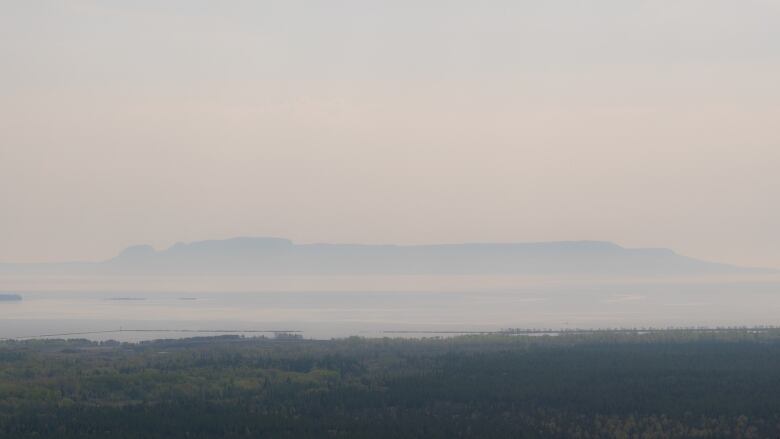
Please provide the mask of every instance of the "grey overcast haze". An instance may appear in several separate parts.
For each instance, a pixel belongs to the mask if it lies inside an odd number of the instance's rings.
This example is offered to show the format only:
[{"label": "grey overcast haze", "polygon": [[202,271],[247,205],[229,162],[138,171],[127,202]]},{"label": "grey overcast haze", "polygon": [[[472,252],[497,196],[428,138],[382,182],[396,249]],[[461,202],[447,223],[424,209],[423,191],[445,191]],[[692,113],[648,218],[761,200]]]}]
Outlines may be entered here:
[{"label": "grey overcast haze", "polygon": [[246,236],[277,236],[300,243],[429,244],[474,242],[609,241],[629,248],[664,247],[697,259],[745,266],[780,267],[780,0],[410,1],[0,1],[0,262],[100,261],[110,259],[127,246],[146,243],[161,251],[175,243]]}]

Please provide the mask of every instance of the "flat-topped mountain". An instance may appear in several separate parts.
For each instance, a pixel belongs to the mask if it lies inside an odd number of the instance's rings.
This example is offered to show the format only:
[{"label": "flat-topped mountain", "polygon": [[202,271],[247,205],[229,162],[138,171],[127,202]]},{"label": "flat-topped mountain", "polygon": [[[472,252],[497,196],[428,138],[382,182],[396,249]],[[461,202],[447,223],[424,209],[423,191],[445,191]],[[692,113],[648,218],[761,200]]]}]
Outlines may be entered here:
[{"label": "flat-topped mountain", "polygon": [[594,241],[577,241],[522,243],[476,243],[429,245],[296,244],[286,239],[258,237],[243,237],[230,239],[179,243],[160,251],[145,245],[129,247],[108,261],[92,263],[46,264],[0,264],[0,273],[20,273],[173,274],[435,274],[490,274],[545,275],[575,274],[592,275],[689,275],[766,272],[770,270],[751,269],[693,259],[666,249],[644,248],[625,248],[610,242]]},{"label": "flat-topped mountain", "polygon": [[674,275],[737,272],[744,269],[727,265],[701,261],[685,257],[666,249],[628,249],[609,242],[586,241],[525,243],[479,243],[432,245],[296,244],[289,240],[276,238],[235,238],[224,240],[199,241],[187,244],[180,243],[159,252],[148,246],[130,247],[113,259],[101,264],[101,269],[109,272],[132,273],[237,273],[262,274],[535,274]]}]

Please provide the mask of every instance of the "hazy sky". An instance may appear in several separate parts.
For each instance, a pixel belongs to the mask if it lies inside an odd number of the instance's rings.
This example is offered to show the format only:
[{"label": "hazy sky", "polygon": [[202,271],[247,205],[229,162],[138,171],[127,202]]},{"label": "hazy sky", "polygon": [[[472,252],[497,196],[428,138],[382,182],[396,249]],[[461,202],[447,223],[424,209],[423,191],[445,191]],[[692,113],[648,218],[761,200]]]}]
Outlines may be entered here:
[{"label": "hazy sky", "polygon": [[688,255],[726,262],[780,267],[780,0],[708,0],[314,1],[4,1],[0,2],[0,262],[106,259],[128,244],[148,243],[162,248],[175,242],[242,235],[283,236],[302,242],[421,243],[477,241],[608,240],[628,246],[670,247]]}]

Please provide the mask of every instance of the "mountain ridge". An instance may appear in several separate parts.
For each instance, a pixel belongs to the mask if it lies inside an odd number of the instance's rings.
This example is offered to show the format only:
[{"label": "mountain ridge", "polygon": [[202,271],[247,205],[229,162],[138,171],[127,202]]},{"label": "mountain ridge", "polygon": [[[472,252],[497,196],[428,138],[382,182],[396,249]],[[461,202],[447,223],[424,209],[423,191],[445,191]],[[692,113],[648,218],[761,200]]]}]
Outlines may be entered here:
[{"label": "mountain ridge", "polygon": [[321,243],[297,244],[288,239],[271,237],[237,237],[221,240],[205,240],[186,243],[180,242],[160,251],[148,245],[135,245],[126,248],[112,258],[101,262],[46,264],[0,264],[0,273],[140,274],[277,274],[296,275],[359,274],[443,274],[488,274],[549,275],[587,274],[604,275],[687,275],[778,272],[774,270],[741,267],[689,258],[666,248],[626,248],[609,241],[563,241],[512,243],[477,242],[452,244],[403,245],[387,244],[343,244]]}]

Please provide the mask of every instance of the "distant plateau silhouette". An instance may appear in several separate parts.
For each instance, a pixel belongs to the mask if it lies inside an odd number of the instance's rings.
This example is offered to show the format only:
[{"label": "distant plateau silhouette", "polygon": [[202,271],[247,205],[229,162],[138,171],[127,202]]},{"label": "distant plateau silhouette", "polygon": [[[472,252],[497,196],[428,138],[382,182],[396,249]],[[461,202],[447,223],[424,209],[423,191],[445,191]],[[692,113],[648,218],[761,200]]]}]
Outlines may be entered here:
[{"label": "distant plateau silhouette", "polygon": [[296,244],[288,239],[260,237],[240,237],[229,239],[178,243],[160,252],[147,245],[131,246],[108,261],[34,264],[0,264],[0,274],[121,274],[125,275],[164,274],[178,275],[193,274],[321,275],[336,274],[367,274],[388,275],[401,274],[452,275],[456,274],[515,275],[562,275],[567,274],[637,276],[722,274],[775,272],[771,270],[741,267],[699,260],[680,255],[669,249],[647,248],[625,248],[610,242],[596,241],[578,241],[519,243],[476,243],[429,245]]}]

